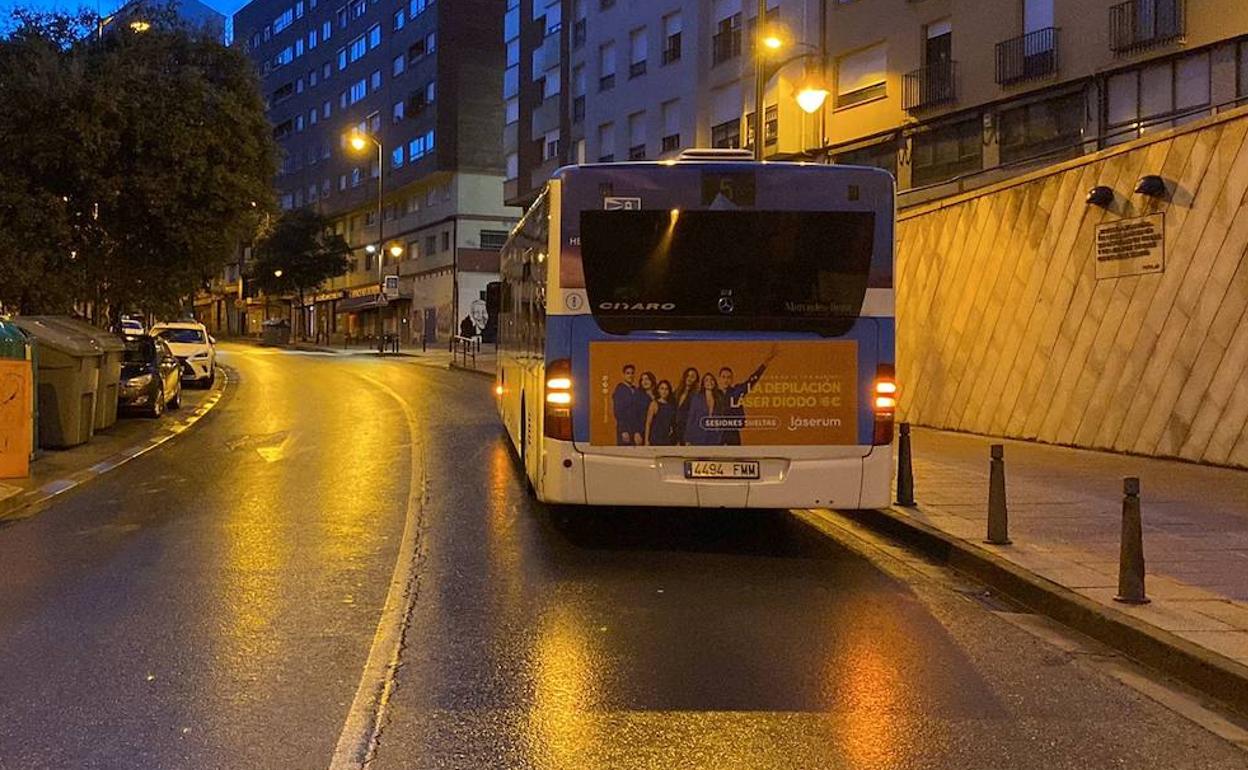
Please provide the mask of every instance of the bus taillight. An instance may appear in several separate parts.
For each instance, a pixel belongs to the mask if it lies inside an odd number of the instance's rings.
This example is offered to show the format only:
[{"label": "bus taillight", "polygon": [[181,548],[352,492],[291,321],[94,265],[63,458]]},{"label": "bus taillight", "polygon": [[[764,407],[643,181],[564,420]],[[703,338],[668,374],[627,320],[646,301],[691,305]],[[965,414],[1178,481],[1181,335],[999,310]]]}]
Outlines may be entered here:
[{"label": "bus taillight", "polygon": [[895,378],[894,367],[889,364],[880,364],[877,369],[877,375],[873,385],[872,393],[874,413],[874,426],[873,445],[888,445],[893,441],[894,421],[899,390]]},{"label": "bus taillight", "polygon": [[546,372],[544,435],[549,438],[566,441],[572,441],[572,407],[573,397],[570,359],[559,359],[549,363]]}]

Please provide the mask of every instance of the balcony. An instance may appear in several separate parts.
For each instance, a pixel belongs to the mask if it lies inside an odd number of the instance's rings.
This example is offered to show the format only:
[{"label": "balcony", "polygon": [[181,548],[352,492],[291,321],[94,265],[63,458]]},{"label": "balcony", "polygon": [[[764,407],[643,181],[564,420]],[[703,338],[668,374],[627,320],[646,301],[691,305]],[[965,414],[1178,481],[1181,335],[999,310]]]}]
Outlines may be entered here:
[{"label": "balcony", "polygon": [[1059,57],[1059,28],[1046,28],[999,43],[996,47],[996,83],[1005,86],[1054,76],[1058,73]]},{"label": "balcony", "polygon": [[904,75],[903,92],[903,108],[908,111],[918,111],[953,102],[956,98],[956,62],[947,62],[915,70]]},{"label": "balcony", "polygon": [[1129,0],[1110,7],[1110,49],[1118,55],[1127,54],[1182,40],[1186,33],[1186,23],[1185,0]]}]

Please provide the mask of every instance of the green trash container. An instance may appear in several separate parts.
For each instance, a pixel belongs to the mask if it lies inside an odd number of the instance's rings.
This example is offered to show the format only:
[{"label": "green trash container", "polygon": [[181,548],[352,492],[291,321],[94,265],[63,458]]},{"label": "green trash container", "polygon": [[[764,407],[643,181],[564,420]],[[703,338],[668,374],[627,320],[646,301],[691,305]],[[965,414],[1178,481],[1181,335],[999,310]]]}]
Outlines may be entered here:
[{"label": "green trash container", "polygon": [[62,316],[40,317],[77,331],[92,338],[101,350],[99,381],[96,400],[94,430],[99,431],[112,427],[117,421],[121,371],[125,348],[124,340],[119,336],[81,320]]},{"label": "green trash container", "polygon": [[[27,360],[32,362],[33,380],[37,382],[37,371],[34,354],[34,343],[17,325],[6,319],[0,319],[0,358]],[[31,437],[32,459],[38,447],[38,436],[37,432],[38,418],[37,404],[33,412],[33,419],[30,427]]]},{"label": "green trash container", "polygon": [[43,317],[19,316],[12,321],[35,340],[38,363],[36,397],[40,446],[47,448],[66,448],[85,443],[94,436],[96,393],[99,380],[99,365],[101,350],[92,337]]}]

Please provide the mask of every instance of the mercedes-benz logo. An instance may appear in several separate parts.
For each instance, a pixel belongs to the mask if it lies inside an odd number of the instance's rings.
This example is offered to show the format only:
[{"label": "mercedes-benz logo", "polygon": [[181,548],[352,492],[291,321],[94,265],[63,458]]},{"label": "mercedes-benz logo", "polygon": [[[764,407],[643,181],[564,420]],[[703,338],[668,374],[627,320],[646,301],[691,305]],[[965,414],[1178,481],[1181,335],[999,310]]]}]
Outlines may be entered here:
[{"label": "mercedes-benz logo", "polygon": [[732,313],[736,307],[733,298],[730,296],[721,296],[718,301],[718,307],[721,313],[728,314]]}]

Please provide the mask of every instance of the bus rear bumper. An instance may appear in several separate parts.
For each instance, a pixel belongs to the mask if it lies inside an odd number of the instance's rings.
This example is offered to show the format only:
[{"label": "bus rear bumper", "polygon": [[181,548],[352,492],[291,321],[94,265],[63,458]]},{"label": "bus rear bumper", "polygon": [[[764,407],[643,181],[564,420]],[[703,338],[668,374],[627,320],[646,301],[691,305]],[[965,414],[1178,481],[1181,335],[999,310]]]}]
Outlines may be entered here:
[{"label": "bus rear bumper", "polygon": [[683,457],[640,457],[580,453],[572,443],[546,440],[539,494],[543,501],[558,504],[724,508],[871,508],[888,506],[891,496],[892,462],[891,446],[873,447],[865,457],[802,459],[761,458],[761,479],[756,481],[714,481],[685,479]]}]

